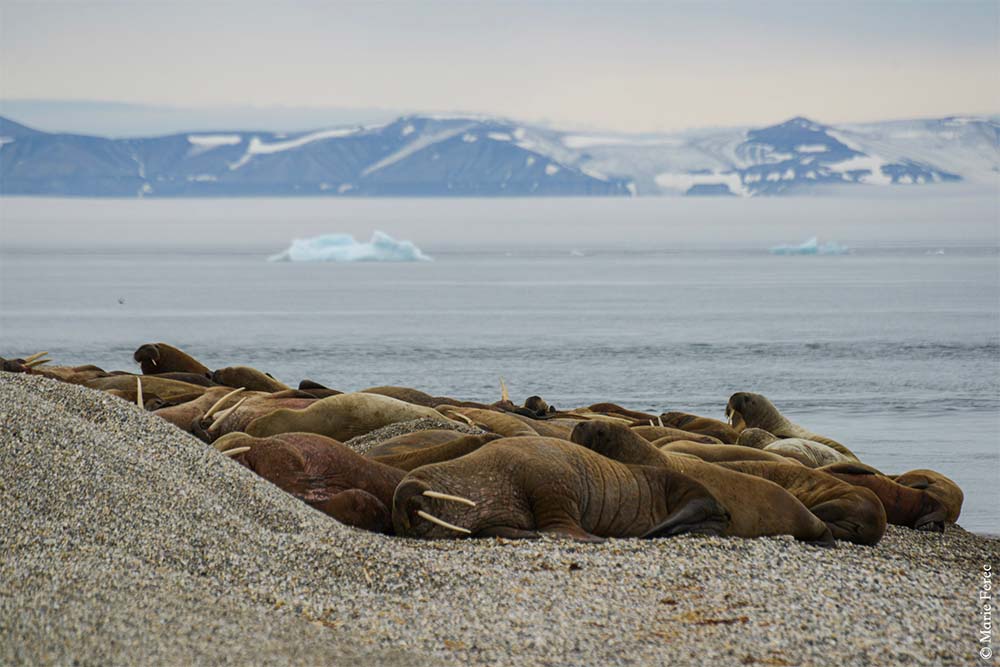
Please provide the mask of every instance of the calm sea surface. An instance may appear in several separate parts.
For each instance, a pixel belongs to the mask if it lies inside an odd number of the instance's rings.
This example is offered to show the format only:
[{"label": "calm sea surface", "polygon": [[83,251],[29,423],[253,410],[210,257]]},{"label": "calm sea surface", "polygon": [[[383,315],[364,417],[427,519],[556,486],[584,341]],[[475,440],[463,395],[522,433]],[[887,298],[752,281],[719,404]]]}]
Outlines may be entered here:
[{"label": "calm sea surface", "polygon": [[[661,241],[615,250],[601,245],[525,250],[523,244],[460,247],[426,244],[435,262],[398,264],[283,264],[264,261],[278,246],[159,248],[148,242],[128,250],[99,243],[69,248],[35,239],[0,249],[0,356],[13,356],[47,349],[58,363],[93,363],[109,369],[134,369],[130,354],[142,342],[167,341],[188,350],[211,367],[251,364],[294,386],[305,377],[345,391],[390,383],[478,401],[499,398],[498,376],[503,376],[515,400],[537,393],[562,409],[608,400],[644,411],[684,410],[722,419],[728,395],[741,390],[764,393],[792,420],[847,444],[867,463],[891,473],[926,467],[941,471],[961,484],[967,497],[959,523],[976,532],[1000,533],[1000,264],[993,239],[961,243],[953,236],[945,254],[925,242],[858,244],[850,256],[778,257],[766,254],[766,245],[675,250]],[[404,226],[386,231],[407,238]]]}]

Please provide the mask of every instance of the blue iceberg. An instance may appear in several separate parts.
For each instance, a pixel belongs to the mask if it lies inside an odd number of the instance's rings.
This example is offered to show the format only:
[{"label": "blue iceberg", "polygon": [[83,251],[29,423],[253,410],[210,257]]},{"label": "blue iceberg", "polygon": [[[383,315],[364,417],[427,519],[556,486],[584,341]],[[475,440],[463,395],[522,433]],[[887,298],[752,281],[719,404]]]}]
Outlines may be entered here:
[{"label": "blue iceberg", "polygon": [[780,245],[772,247],[769,252],[774,255],[845,255],[849,253],[849,247],[833,242],[821,244],[817,237],[813,237],[799,245]]},{"label": "blue iceberg", "polygon": [[389,262],[431,261],[432,258],[423,253],[416,245],[409,241],[398,241],[381,231],[375,231],[367,243],[356,241],[351,234],[330,234],[304,239],[294,239],[289,247],[281,253],[269,257],[267,261],[278,262]]}]

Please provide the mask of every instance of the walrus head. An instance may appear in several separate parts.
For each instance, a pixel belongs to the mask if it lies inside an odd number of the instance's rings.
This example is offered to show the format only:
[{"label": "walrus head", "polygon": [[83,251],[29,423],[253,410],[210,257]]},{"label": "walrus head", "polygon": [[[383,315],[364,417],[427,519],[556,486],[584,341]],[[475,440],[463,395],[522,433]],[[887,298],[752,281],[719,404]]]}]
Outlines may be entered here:
[{"label": "walrus head", "polygon": [[760,394],[745,392],[739,392],[732,395],[728,402],[726,409],[726,415],[732,428],[739,432],[750,427],[760,428],[768,431],[784,418],[770,400]]},{"label": "walrus head", "polygon": [[478,515],[475,511],[477,503],[467,498],[436,490],[431,480],[416,478],[409,478],[398,484],[393,499],[392,521],[395,532],[399,535],[429,539],[438,538],[453,538],[471,535],[476,532]]},{"label": "walrus head", "polygon": [[392,534],[392,521],[390,513],[382,501],[370,493],[360,489],[348,489],[320,502],[310,503],[314,508],[334,518],[343,524],[375,532],[386,534]]},{"label": "walrus head", "polygon": [[556,410],[553,407],[549,406],[546,401],[539,396],[535,395],[526,399],[524,403],[524,408],[534,415],[540,417]]},{"label": "walrus head", "polygon": [[136,362],[143,366],[147,363],[154,368],[158,365],[160,358],[160,352],[156,344],[144,344],[134,352],[133,357]]}]

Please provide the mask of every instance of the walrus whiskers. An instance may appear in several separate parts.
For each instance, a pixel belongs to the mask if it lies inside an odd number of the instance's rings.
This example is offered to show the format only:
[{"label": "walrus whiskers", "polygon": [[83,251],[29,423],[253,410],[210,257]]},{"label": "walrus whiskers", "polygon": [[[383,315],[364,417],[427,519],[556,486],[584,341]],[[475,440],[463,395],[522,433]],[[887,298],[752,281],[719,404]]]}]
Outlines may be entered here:
[{"label": "walrus whiskers", "polygon": [[136,400],[137,406],[144,409],[144,405],[142,387],[141,378],[137,376],[136,379],[137,387],[137,391]]},{"label": "walrus whiskers", "polygon": [[238,447],[222,452],[223,455],[231,458],[245,452],[250,451],[251,447]]},{"label": "walrus whiskers", "polygon": [[22,365],[27,365],[36,360],[40,358],[49,354],[46,350],[45,352],[39,352],[23,359]]},{"label": "walrus whiskers", "polygon": [[468,505],[472,507],[476,507],[478,503],[466,498],[429,490],[422,492],[422,496],[444,500],[452,501]]},{"label": "walrus whiskers", "polygon": [[422,510],[418,510],[417,515],[426,520],[445,528],[458,532],[466,534],[471,534],[470,530],[446,522]]},{"label": "walrus whiskers", "polygon": [[228,393],[216,402],[206,413],[203,418],[208,418],[215,414],[229,398],[245,390],[241,387]]},{"label": "walrus whiskers", "polygon": [[233,406],[222,411],[215,415],[214,420],[208,430],[211,431],[238,408],[250,397],[244,397]]}]

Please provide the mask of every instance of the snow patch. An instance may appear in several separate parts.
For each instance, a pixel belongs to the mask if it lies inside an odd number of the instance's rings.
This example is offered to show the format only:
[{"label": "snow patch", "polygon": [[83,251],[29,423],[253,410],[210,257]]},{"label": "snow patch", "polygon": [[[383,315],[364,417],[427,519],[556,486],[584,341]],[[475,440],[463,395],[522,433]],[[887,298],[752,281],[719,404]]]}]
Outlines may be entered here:
[{"label": "snow patch", "polygon": [[749,192],[744,186],[738,173],[732,172],[694,173],[672,173],[668,172],[656,175],[655,182],[663,190],[678,192],[684,194],[696,185],[716,185],[725,184],[733,195],[748,196]]},{"label": "snow patch", "polygon": [[536,158],[533,156],[528,156],[525,161],[525,165],[528,167],[532,166],[536,161]]},{"label": "snow patch", "polygon": [[804,144],[795,147],[795,150],[800,153],[816,153],[825,152],[829,150],[828,146],[821,144]]},{"label": "snow patch", "polygon": [[494,132],[490,132],[486,134],[488,138],[498,141],[512,141],[512,137],[509,133]]},{"label": "snow patch", "polygon": [[465,133],[462,137],[462,141],[466,143],[472,143],[476,142],[479,138],[475,135],[470,133]]},{"label": "snow patch", "polygon": [[216,175],[209,174],[199,174],[195,175],[189,175],[186,180],[189,182],[213,182],[218,180]]},{"label": "snow patch", "polygon": [[215,135],[188,135],[187,139],[189,143],[195,146],[205,148],[214,148],[229,145],[235,145],[241,143],[242,139],[239,135],[233,134],[217,134]]},{"label": "snow patch", "polygon": [[580,135],[569,135],[562,138],[563,146],[573,149],[608,146],[666,146],[679,145],[683,142],[677,139],[663,137],[657,138],[639,138],[623,136],[600,135],[596,136]]},{"label": "snow patch", "polygon": [[559,172],[560,168],[553,164],[548,164],[545,168],[545,173],[550,176],[555,174]]},{"label": "snow patch", "polygon": [[401,136],[407,136],[415,132],[415,128],[412,124],[408,124],[401,130]]},{"label": "snow patch", "polygon": [[16,140],[12,137],[0,136],[0,149],[2,149],[3,145],[10,143],[12,143]]},{"label": "snow patch", "polygon": [[[470,127],[468,125],[435,134],[419,137],[401,149],[369,166],[362,171],[362,176],[367,176],[372,173],[391,165],[425,148],[446,140],[464,132]],[[439,154],[435,153],[431,159],[435,160],[439,159]],[[473,136],[468,134],[463,136],[463,142],[466,136]]]},{"label": "snow patch", "polygon": [[882,167],[888,163],[882,157],[862,155],[853,157],[843,161],[829,165],[830,170],[844,175],[854,171],[866,171],[870,173],[861,175],[857,180],[864,183],[875,185],[892,185],[892,177],[883,173]]},{"label": "snow patch", "polygon": [[330,234],[304,239],[294,239],[289,247],[282,252],[267,258],[272,262],[382,262],[431,261],[430,257],[426,255],[410,241],[398,241],[381,231],[375,231],[367,243],[356,241],[351,234]]}]

